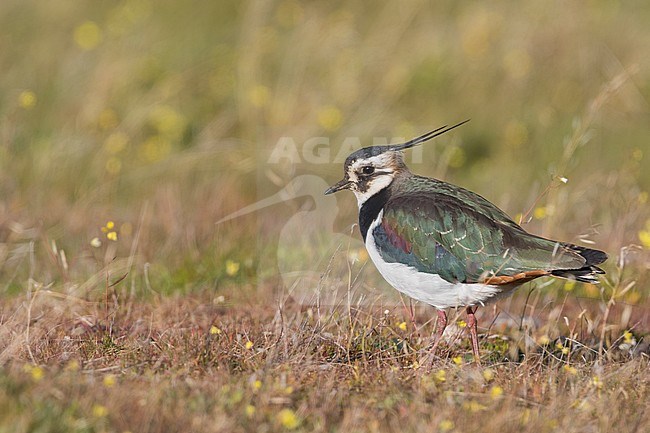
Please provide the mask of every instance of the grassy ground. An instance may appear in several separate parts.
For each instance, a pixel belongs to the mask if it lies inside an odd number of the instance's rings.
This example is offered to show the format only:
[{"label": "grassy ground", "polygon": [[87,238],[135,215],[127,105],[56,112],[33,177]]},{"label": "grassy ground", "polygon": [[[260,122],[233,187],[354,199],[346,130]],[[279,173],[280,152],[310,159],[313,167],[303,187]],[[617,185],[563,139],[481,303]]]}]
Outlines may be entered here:
[{"label": "grassy ground", "polygon": [[531,330],[532,335],[542,332],[536,341],[527,341],[522,331],[489,332],[483,342],[483,368],[471,363],[470,351],[462,338],[440,348],[431,366],[423,359],[432,325],[415,328],[399,313],[352,309],[352,316],[332,310],[320,316],[313,309],[285,306],[281,309],[224,305],[210,296],[187,296],[95,308],[83,301],[70,302],[41,291],[31,301],[5,308],[15,312],[4,320],[2,340],[10,342],[4,348],[0,400],[3,427],[8,431],[375,431],[414,430],[455,431],[645,431],[648,427],[648,350],[638,346],[638,333],[616,334],[599,356],[598,341],[586,331],[590,321],[566,311],[574,333],[563,331],[561,337],[549,338],[542,329]]},{"label": "grassy ground", "polygon": [[[647,431],[650,396],[648,366],[650,236],[648,114],[650,94],[650,7],[626,3],[470,2],[401,2],[370,6],[363,1],[318,3],[283,1],[158,2],[126,0],[97,3],[6,1],[0,3],[0,331],[0,431],[499,431]],[[522,287],[515,296],[479,310],[483,366],[472,365],[462,314],[456,317],[447,343],[427,359],[435,311],[396,296],[369,263],[355,227],[356,204],[350,195],[322,197],[325,187],[341,178],[341,156],[357,145],[408,137],[469,117],[472,121],[455,132],[408,154],[407,161],[414,172],[448,180],[481,193],[535,233],[607,250],[606,277],[600,286],[542,280]],[[258,204],[232,219],[216,223],[252,203]]]}]

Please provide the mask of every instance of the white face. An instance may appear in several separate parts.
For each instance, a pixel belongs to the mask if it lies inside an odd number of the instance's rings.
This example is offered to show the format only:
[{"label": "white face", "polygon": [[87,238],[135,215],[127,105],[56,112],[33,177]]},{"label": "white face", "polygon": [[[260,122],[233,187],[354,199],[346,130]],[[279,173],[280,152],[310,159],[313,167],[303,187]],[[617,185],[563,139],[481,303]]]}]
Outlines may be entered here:
[{"label": "white face", "polygon": [[366,200],[386,187],[393,181],[397,167],[395,163],[398,156],[393,152],[389,152],[365,159],[360,159],[355,161],[348,167],[347,178],[352,182],[351,189],[357,198],[359,209]]}]

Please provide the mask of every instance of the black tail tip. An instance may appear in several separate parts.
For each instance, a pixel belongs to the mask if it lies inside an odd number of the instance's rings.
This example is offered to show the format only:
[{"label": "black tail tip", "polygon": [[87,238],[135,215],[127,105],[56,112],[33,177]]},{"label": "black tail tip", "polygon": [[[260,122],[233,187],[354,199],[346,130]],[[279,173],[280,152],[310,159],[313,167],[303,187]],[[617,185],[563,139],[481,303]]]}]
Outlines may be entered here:
[{"label": "black tail tip", "polygon": [[585,262],[586,267],[600,264],[604,262],[608,259],[608,255],[605,252],[580,246],[571,244],[569,244],[568,247],[575,251],[583,257],[585,258],[586,264]]},{"label": "black tail tip", "polygon": [[586,283],[595,284],[599,283],[598,275],[605,274],[605,271],[595,265],[601,264],[607,260],[608,256],[605,252],[572,244],[563,244],[568,248],[576,252],[586,260],[584,266],[578,269],[564,269],[551,271],[551,275],[562,278],[570,279]]},{"label": "black tail tip", "polygon": [[555,270],[551,272],[551,275],[562,278],[571,279],[581,282],[593,284],[598,284],[599,282],[598,275],[606,274],[605,271],[598,267],[594,266],[587,266],[580,269],[572,270]]}]

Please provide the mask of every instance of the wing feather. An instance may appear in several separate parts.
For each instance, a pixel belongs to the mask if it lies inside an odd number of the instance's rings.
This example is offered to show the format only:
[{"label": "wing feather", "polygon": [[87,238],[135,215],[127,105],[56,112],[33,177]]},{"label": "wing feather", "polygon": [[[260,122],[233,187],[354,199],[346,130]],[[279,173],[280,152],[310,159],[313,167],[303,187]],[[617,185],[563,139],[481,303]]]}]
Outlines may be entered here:
[{"label": "wing feather", "polygon": [[510,277],[520,275],[541,275],[541,271],[568,269],[579,269],[585,265],[585,258],[564,244],[529,234],[497,208],[486,200],[466,190],[462,190],[462,194],[451,195],[433,188],[419,188],[414,190],[392,195],[385,205],[382,222],[375,228],[374,235],[378,251],[386,261],[406,263],[422,272],[434,273],[451,282],[481,282],[493,277]]}]

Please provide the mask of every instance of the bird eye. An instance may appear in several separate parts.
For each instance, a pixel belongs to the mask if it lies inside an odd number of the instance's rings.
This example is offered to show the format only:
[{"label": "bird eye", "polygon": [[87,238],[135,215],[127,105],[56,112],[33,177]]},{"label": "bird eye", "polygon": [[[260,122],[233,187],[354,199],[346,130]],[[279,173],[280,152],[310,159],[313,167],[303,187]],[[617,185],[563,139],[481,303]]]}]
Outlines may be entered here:
[{"label": "bird eye", "polygon": [[362,174],[366,175],[370,175],[374,173],[375,169],[373,166],[366,166],[362,167]]}]

